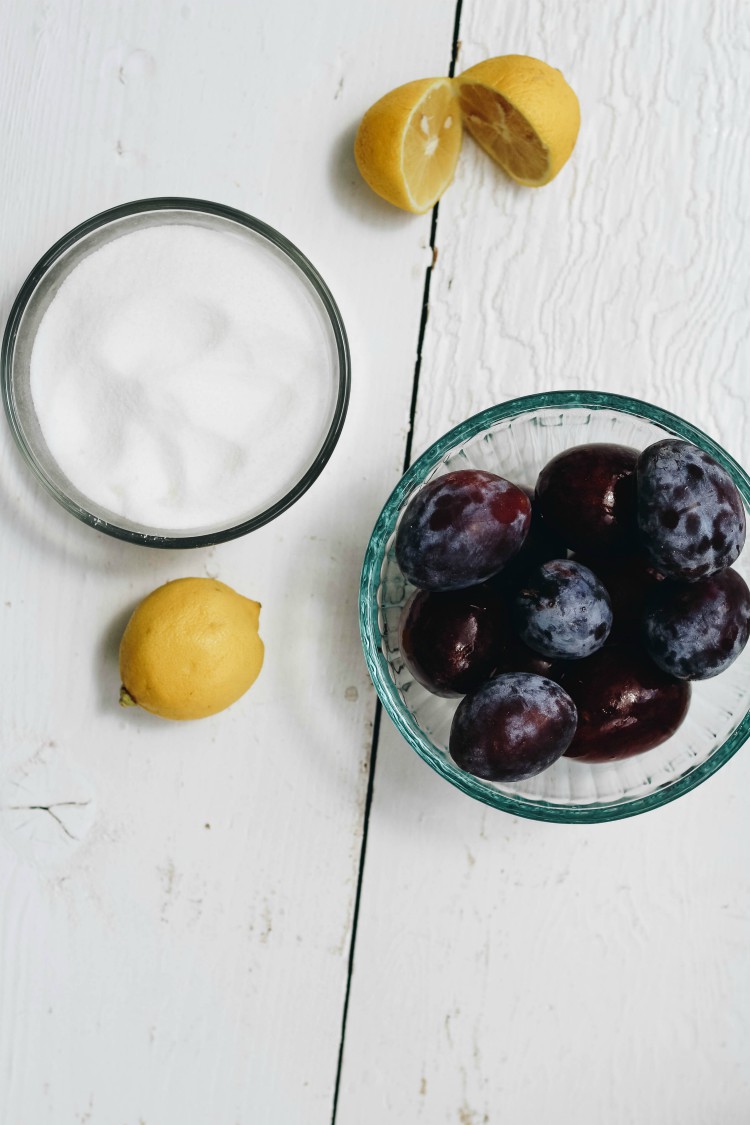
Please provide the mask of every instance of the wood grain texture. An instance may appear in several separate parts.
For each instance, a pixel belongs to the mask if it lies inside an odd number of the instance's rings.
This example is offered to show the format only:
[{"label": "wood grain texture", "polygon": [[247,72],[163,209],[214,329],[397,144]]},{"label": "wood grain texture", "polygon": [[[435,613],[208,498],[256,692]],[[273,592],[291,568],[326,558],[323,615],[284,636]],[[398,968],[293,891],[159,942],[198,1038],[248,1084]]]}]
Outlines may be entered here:
[{"label": "wood grain texture", "polygon": [[[698,1125],[749,1120],[750,884],[748,880],[750,755],[741,752],[713,779],[675,804],[627,822],[584,828],[528,823],[476,805],[445,784],[418,759],[384,718],[378,754],[338,1118],[345,1125],[484,1125],[574,1121],[583,1125]],[[537,192],[515,187],[467,140],[455,185],[441,201],[417,409],[414,455],[463,418],[505,398],[550,388],[595,387],[655,400],[704,427],[747,465],[749,327],[748,210],[749,9],[745,3],[611,3],[464,0],[459,70],[491,55],[515,52],[537,55],[560,67],[581,97],[583,125],[574,158],[553,183]]]},{"label": "wood grain texture", "polygon": [[[203,196],[243,208],[281,229],[312,258],[338,298],[350,334],[355,378],[344,437],[324,475],[291,511],[245,540],[199,552],[148,552],[99,536],[64,513],[33,481],[4,430],[0,436],[2,756],[0,760],[0,1120],[5,1125],[247,1125],[314,1125],[331,1120],[374,701],[360,652],[355,605],[362,552],[380,503],[401,470],[430,222],[393,213],[360,183],[351,152],[355,124],[371,100],[414,74],[444,71],[453,23],[453,0],[351,6],[340,0],[273,4],[4,0],[0,59],[2,316],[34,261],[66,229],[107,205],[159,193]],[[117,643],[135,603],[158,583],[190,573],[216,576],[261,602],[267,664],[248,698],[214,720],[178,726],[117,708]]]}]

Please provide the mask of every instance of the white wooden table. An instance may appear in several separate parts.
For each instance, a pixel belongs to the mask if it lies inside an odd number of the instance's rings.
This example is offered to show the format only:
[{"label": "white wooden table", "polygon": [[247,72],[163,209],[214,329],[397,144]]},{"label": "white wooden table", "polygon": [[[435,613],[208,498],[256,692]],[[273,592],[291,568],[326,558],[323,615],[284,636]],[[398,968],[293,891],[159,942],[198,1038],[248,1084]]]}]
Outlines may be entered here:
[{"label": "white wooden table", "polygon": [[[741,0],[577,0],[463,0],[458,68],[495,53],[528,52],[560,66],[582,99],[583,129],[571,164],[540,192],[515,188],[467,141],[456,183],[440,204],[431,251],[432,218],[400,215],[367,192],[352,162],[353,129],[366,107],[388,89],[412,78],[448,72],[456,0],[275,0],[0,0],[0,304],[3,320],[29,267],[62,232],[105,206],[153,194],[193,195],[236,205],[279,228],[312,258],[339,298],[354,354],[352,404],[342,439],[324,475],[298,504],[263,531],[211,551],[152,553],[98,535],[66,515],[30,477],[4,428],[0,436],[0,661],[0,1124],[5,1125],[568,1125],[748,1125],[750,1112],[750,754],[740,753],[713,780],[674,804],[634,820],[584,829],[520,821],[472,802],[430,773],[383,718],[373,744],[374,697],[360,652],[356,608],[359,570],[370,527],[404,464],[426,279],[430,290],[413,429],[413,455],[467,415],[509,396],[548,388],[593,387],[644,396],[686,415],[748,464],[750,7]],[[119,632],[136,601],[163,580],[189,574],[217,576],[261,602],[268,663],[250,695],[219,718],[179,727],[117,708]]]}]

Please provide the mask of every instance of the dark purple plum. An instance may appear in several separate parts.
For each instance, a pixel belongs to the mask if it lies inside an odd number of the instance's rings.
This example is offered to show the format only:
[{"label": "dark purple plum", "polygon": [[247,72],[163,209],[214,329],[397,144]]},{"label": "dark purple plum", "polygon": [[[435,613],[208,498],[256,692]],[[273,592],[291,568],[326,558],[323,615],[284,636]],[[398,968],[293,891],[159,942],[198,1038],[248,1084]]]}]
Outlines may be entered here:
[{"label": "dark purple plum", "polygon": [[572,560],[553,560],[532,571],[516,594],[511,607],[511,620],[521,640],[536,652],[553,659],[581,659],[590,655],[605,644],[612,626],[612,609],[606,588],[589,568]]},{"label": "dark purple plum", "polygon": [[523,491],[505,479],[490,473],[477,470],[459,470],[444,475],[426,484],[407,505],[396,534],[395,551],[397,561],[405,577],[417,587],[432,590],[457,589],[481,583],[494,574],[521,549],[530,525],[531,505]]},{"label": "dark purple plum", "polygon": [[570,744],[576,729],[576,708],[567,693],[550,679],[532,674],[512,673],[495,677],[461,701],[455,714],[450,733],[449,748],[452,758],[464,770],[485,780],[509,782],[528,778],[547,768],[563,754]]},{"label": "dark purple plum", "polygon": [[664,578],[651,565],[649,560],[643,555],[623,555],[596,559],[576,557],[575,561],[581,562],[593,571],[605,587],[610,597],[613,616],[612,628],[607,643],[619,643],[640,640],[642,621],[647,599],[654,588]]},{"label": "dark purple plum", "polygon": [[433,693],[445,696],[463,695],[481,685],[495,672],[509,634],[507,611],[503,602],[486,587],[472,587],[467,589],[444,592],[416,591],[403,608],[399,624],[399,645],[405,664],[416,680]]},{"label": "dark purple plum", "polygon": [[529,571],[550,560],[565,558],[567,553],[566,545],[562,538],[547,525],[542,518],[535,500],[533,490],[520,486],[529,499],[531,506],[531,520],[527,536],[519,552],[503,566],[501,570],[492,578],[491,584],[499,590],[509,591],[523,581]]},{"label": "dark purple plum", "polygon": [[496,668],[496,673],[520,672],[531,673],[555,679],[553,672],[555,665],[552,661],[531,649],[520,640],[511,629],[506,638]]},{"label": "dark purple plum", "polygon": [[557,666],[560,683],[574,701],[578,714],[578,724],[575,736],[566,752],[566,756],[590,762],[600,762],[626,758],[658,746],[672,735],[684,720],[690,702],[691,688],[689,683],[678,680],[657,667],[640,648],[629,645],[606,646],[588,659]]},{"label": "dark purple plum", "polygon": [[647,604],[644,620],[645,645],[652,659],[664,670],[679,679],[700,680],[714,677],[730,666],[742,652],[750,635],[750,590],[740,575],[732,569],[725,569],[708,577],[692,582],[664,581],[652,594]]},{"label": "dark purple plum", "polygon": [[599,555],[610,554],[633,548],[636,538],[635,503],[635,470],[639,452],[629,447],[612,443],[590,443],[568,449],[554,457],[541,471],[536,486],[536,499],[542,519],[573,551]]},{"label": "dark purple plum", "polygon": [[683,440],[665,439],[647,448],[639,457],[637,473],[637,514],[643,547],[655,567],[668,577],[691,580],[705,577],[731,565],[739,555],[745,542],[746,520],[741,497],[729,474],[706,452]]}]

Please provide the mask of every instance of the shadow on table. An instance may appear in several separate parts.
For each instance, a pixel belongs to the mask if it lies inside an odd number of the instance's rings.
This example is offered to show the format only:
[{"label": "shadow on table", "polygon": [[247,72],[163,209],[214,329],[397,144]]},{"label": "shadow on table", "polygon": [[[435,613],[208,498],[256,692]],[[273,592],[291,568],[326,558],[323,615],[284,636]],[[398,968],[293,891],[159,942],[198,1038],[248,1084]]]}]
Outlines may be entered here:
[{"label": "shadow on table", "polygon": [[355,121],[342,132],[333,144],[328,162],[329,181],[338,204],[356,215],[358,219],[376,227],[387,225],[399,227],[408,225],[415,217],[395,207],[383,200],[366,184],[357,167],[354,157],[354,143],[359,122]]},{"label": "shadow on table", "polygon": [[119,646],[126,624],[141,599],[135,598],[123,609],[119,610],[109,622],[101,634],[95,649],[94,658],[97,689],[97,701],[100,711],[110,712],[118,705],[118,687],[120,683],[119,666]]},{"label": "shadow on table", "polygon": [[13,446],[10,432],[5,433],[6,449],[0,463],[0,522],[5,528],[13,527],[20,538],[53,565],[63,568],[77,566],[91,572],[137,576],[168,573],[173,562],[183,553],[177,550],[155,550],[114,538],[86,525],[68,512],[45,490],[22,460],[21,455]]},{"label": "shadow on table", "polygon": [[497,848],[499,857],[507,846],[516,841],[540,841],[555,833],[565,840],[582,831],[579,826],[544,823],[513,815],[470,798],[433,771],[405,741],[384,712],[381,718],[377,756],[371,822],[387,828],[387,834],[403,840],[405,847],[430,850],[439,855],[443,848],[454,849],[467,845],[474,851],[476,847]]},{"label": "shadow on table", "polygon": [[[315,502],[300,501],[297,516],[315,513],[314,522],[283,517],[278,522],[278,531],[284,536],[280,546],[275,546],[283,572],[277,576],[278,587],[287,592],[286,602],[273,607],[275,634],[288,646],[282,655],[269,649],[268,658],[280,663],[273,692],[275,705],[281,700],[296,731],[289,751],[294,755],[303,755],[321,777],[323,802],[356,800],[364,804],[376,698],[366,668],[359,635],[358,606],[359,584],[363,557],[369,534],[383,500],[380,488],[367,481],[348,480],[346,504],[337,503],[342,481],[334,471],[315,484]],[[288,538],[291,549],[284,550]]]}]

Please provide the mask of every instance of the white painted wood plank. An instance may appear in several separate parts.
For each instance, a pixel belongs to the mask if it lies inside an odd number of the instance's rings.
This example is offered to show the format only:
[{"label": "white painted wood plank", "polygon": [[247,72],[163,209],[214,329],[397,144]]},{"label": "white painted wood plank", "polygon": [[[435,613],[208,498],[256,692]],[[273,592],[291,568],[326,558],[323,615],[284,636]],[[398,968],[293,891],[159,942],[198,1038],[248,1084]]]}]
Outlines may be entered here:
[{"label": "white painted wood plank", "polygon": [[582,128],[573,158],[552,184],[535,192],[511,184],[467,138],[456,186],[441,202],[437,268],[433,280],[415,447],[415,455],[450,425],[496,401],[543,389],[586,386],[643,396],[679,411],[716,434],[739,456],[749,455],[742,363],[748,349],[747,184],[750,173],[746,115],[750,18],[747,5],[698,0],[676,7],[661,1],[655,4],[581,5],[509,3],[497,17],[481,3],[470,2],[464,10],[460,70],[493,53],[517,50],[547,58],[568,76],[581,100]]},{"label": "white painted wood plank", "polygon": [[[749,753],[741,753],[703,787],[664,809],[618,824],[578,828],[525,822],[485,808],[455,792],[420,762],[384,717],[378,757],[344,1061],[339,1125],[388,1125],[577,1122],[581,1125],[699,1125],[750,1120],[750,1025]],[[554,183],[537,192],[514,187],[467,141],[456,184],[441,202],[414,446],[415,456],[447,428],[495,401],[547,388],[596,387],[652,399],[704,426],[747,464],[749,460],[747,379],[750,333],[747,202],[750,23],[741,3],[583,3],[464,0],[460,69],[495,53],[535,54],[559,66],[582,98],[583,126],[575,157]]]},{"label": "white painted wood plank", "polygon": [[[2,752],[0,774],[0,1121],[9,1125],[205,1125],[326,1123],[331,1116],[374,700],[359,651],[355,602],[362,549],[381,500],[401,468],[430,221],[405,217],[375,199],[358,178],[351,153],[354,127],[365,108],[389,86],[444,68],[453,25],[453,1],[351,5],[341,0],[272,4],[5,0],[0,55],[0,231],[3,253],[0,306],[4,318],[27,270],[50,243],[79,220],[118,201],[163,193],[202,196],[242,207],[283,230],[313,259],[338,297],[351,337],[354,383],[349,419],[339,447],[319,483],[280,520],[240,542],[201,552],[146,552],[97,535],[68,516],[31,480],[3,427],[0,435]],[[216,719],[178,726],[117,708],[116,643],[133,604],[156,584],[189,573],[215,575],[260,601],[268,661],[249,697]],[[8,807],[55,804],[64,827],[45,811]]]}]

